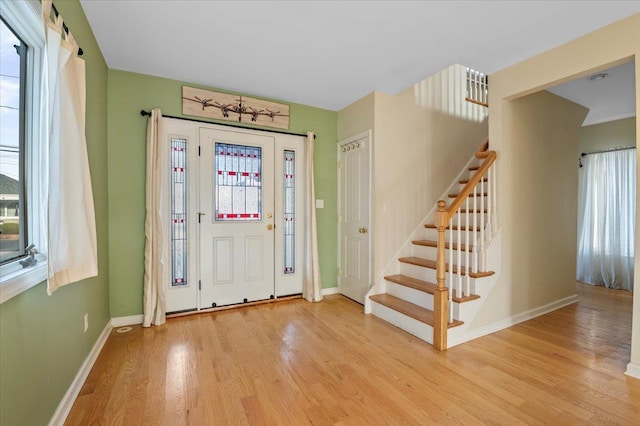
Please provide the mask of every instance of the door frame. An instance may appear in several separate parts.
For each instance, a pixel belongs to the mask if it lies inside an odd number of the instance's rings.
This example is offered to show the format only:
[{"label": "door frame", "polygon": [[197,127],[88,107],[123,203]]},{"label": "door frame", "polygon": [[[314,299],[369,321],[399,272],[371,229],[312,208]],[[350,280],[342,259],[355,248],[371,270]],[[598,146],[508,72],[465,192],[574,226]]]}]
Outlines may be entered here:
[{"label": "door frame", "polygon": [[337,205],[338,217],[337,236],[338,240],[337,257],[337,289],[341,294],[341,271],[344,266],[341,262],[342,258],[342,219],[344,215],[342,199],[342,195],[345,190],[343,181],[341,177],[344,154],[341,149],[342,146],[362,139],[366,139],[367,150],[369,161],[369,173],[367,177],[369,181],[368,206],[369,220],[367,226],[369,233],[369,241],[367,249],[369,260],[369,267],[367,273],[367,289],[370,289],[374,282],[373,277],[373,251],[375,236],[373,225],[374,223],[374,212],[373,208],[374,196],[374,179],[373,136],[371,128],[337,142],[336,149],[338,162],[337,166]]},{"label": "door frame", "polygon": [[[202,306],[201,293],[202,284],[201,279],[200,256],[200,231],[198,223],[200,185],[199,181],[200,171],[200,164],[198,152],[200,145],[200,129],[206,128],[218,131],[249,134],[274,138],[274,186],[276,182],[276,175],[283,160],[278,157],[279,153],[285,150],[296,150],[295,170],[296,178],[296,203],[300,203],[296,210],[296,215],[300,219],[296,221],[296,233],[300,236],[296,240],[296,263],[297,271],[292,275],[286,275],[278,269],[277,265],[282,258],[276,249],[274,259],[274,299],[286,297],[302,293],[303,272],[304,264],[304,235],[306,212],[306,161],[307,140],[304,135],[217,124],[185,118],[164,116],[169,120],[179,120],[187,125],[193,126],[188,133],[184,135],[173,132],[163,132],[163,143],[169,143],[171,136],[187,137],[189,152],[194,153],[194,157],[189,157],[191,164],[187,171],[187,178],[189,183],[187,199],[188,213],[190,219],[187,234],[190,241],[187,261],[188,265],[187,273],[192,277],[197,277],[198,283],[195,292],[195,309],[191,308],[172,312],[177,313],[190,311],[197,312],[211,310],[216,308]],[[282,200],[282,189],[274,188],[274,201],[279,204]],[[165,297],[169,297],[169,293],[172,289],[170,283],[165,283]],[[170,244],[167,250],[170,264],[172,258],[172,254]],[[274,240],[274,249],[281,239],[276,236]],[[171,203],[171,196],[167,202]],[[276,206],[275,212],[279,211]],[[167,238],[171,239],[170,233]]]}]

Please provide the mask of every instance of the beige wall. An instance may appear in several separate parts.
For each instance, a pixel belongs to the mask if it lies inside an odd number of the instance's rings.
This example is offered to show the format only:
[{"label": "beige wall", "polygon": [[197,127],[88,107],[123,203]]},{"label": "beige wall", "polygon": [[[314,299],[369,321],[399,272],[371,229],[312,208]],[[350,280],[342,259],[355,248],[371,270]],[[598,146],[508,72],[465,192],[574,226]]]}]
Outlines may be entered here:
[{"label": "beige wall", "polygon": [[[374,279],[378,279],[389,263],[395,260],[396,254],[416,227],[420,225],[424,218],[488,135],[487,121],[478,122],[459,117],[443,111],[439,106],[422,101],[424,90],[439,90],[440,85],[421,82],[394,96],[378,95],[376,99],[374,162],[374,236]],[[439,79],[438,74],[424,81]]]},{"label": "beige wall", "polygon": [[619,147],[636,146],[636,117],[629,118],[582,127],[580,134],[580,152],[589,152]]},{"label": "beige wall", "polygon": [[[373,157],[374,161],[373,178],[373,280],[377,280],[413,231],[421,222],[476,150],[488,135],[488,125],[486,120],[478,121],[461,118],[466,112],[463,97],[447,92],[450,83],[445,78],[448,74],[444,71],[414,85],[394,96],[378,93],[368,95],[338,113],[338,135],[341,140],[369,129],[373,130]],[[450,103],[454,96],[459,102]]]},{"label": "beige wall", "polygon": [[[504,257],[514,256],[512,252],[528,245],[529,241],[509,239],[509,232],[524,223],[519,214],[518,199],[509,188],[512,182],[522,182],[526,188],[541,175],[537,172],[524,173],[515,166],[514,161],[522,158],[529,149],[517,141],[524,134],[515,134],[510,123],[518,109],[517,103],[511,100],[629,61],[635,59],[636,83],[640,77],[640,13],[632,16],[491,75],[489,134],[492,147],[498,151],[498,179],[500,223],[506,236],[503,251]],[[529,280],[525,286],[518,284],[517,264],[503,271],[495,288],[496,298],[502,297],[503,304],[493,304],[492,310],[484,309],[480,321],[486,323],[508,318],[516,314],[540,307],[544,297],[537,294],[549,292],[551,283],[539,283]],[[640,368],[640,292],[635,291],[634,298],[631,363]],[[544,232],[548,224],[540,220],[526,221],[531,233]],[[636,84],[636,110],[640,110],[640,84]],[[635,274],[634,286],[640,289],[640,274]],[[636,209],[636,227],[640,226],[640,209]],[[640,270],[640,256],[636,256],[635,263],[636,270]],[[640,239],[636,239],[636,253],[640,253]],[[550,208],[561,209],[562,205],[549,204]],[[542,260],[536,267],[547,267]],[[523,128],[521,132],[529,132],[533,130]],[[636,130],[640,123],[636,116]],[[544,196],[537,202],[546,202]],[[535,252],[532,256],[545,256]],[[539,273],[538,269],[529,272]]]},{"label": "beige wall", "polygon": [[337,125],[338,140],[341,141],[368,130],[374,130],[375,99],[376,93],[371,93],[338,112]]},{"label": "beige wall", "polygon": [[500,279],[485,302],[472,327],[486,325],[502,319],[576,294],[575,279],[577,224],[578,169],[576,161],[578,157],[580,128],[588,112],[586,108],[545,91],[541,91],[510,102],[503,110],[503,135],[508,142],[500,150],[497,166],[501,174],[498,196],[501,202],[498,209],[503,236],[503,248]]}]

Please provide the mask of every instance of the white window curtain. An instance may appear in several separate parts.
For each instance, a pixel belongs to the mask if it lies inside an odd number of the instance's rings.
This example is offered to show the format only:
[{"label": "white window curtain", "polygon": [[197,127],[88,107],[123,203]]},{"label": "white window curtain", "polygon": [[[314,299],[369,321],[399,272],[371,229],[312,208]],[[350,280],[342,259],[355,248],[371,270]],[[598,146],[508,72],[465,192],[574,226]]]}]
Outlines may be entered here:
[{"label": "white window curtain", "polygon": [[46,146],[48,150],[48,211],[47,222],[48,288],[49,295],[60,287],[98,274],[97,245],[94,206],[85,135],[85,105],[86,99],[85,62],[77,56],[79,46],[71,34],[64,33],[62,16],[56,16],[52,22],[52,0],[43,0],[42,5],[46,39],[44,77],[46,102],[43,103],[46,134]]},{"label": "white window curtain", "polygon": [[303,282],[303,296],[307,301],[314,302],[321,301],[322,297],[320,284],[319,264],[316,217],[315,198],[314,171],[314,132],[307,132],[306,157],[306,215],[305,246],[304,275]]},{"label": "white window curtain", "polygon": [[616,151],[591,154],[582,158],[583,167],[580,172],[578,233],[578,246],[577,279],[588,284],[601,285],[611,288],[633,290],[636,189],[636,148]]},{"label": "white window curtain", "polygon": [[165,324],[166,319],[166,310],[165,285],[170,282],[170,251],[169,222],[170,218],[169,205],[169,163],[168,144],[162,142],[162,131],[163,119],[160,109],[152,109],[147,126],[146,155],[146,206],[145,229],[145,267],[143,287],[143,327],[148,327],[152,324],[157,325]]}]

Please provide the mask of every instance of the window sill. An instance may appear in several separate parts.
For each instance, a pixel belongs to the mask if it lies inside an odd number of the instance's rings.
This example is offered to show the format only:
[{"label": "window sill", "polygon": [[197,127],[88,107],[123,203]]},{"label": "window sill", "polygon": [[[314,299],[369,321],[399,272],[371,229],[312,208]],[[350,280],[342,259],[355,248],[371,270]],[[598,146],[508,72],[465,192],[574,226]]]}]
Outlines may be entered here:
[{"label": "window sill", "polygon": [[8,300],[29,289],[47,279],[47,261],[42,261],[32,267],[20,269],[20,270],[10,273],[0,279],[0,304],[1,304]]}]

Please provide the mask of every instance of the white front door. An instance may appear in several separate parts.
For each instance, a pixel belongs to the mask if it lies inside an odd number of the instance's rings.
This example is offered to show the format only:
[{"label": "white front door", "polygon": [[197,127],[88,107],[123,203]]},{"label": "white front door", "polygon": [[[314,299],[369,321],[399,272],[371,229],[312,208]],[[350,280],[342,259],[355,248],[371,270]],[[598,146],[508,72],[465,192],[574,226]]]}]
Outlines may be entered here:
[{"label": "white front door", "polygon": [[169,189],[170,219],[170,238],[171,280],[166,286],[167,313],[189,311],[302,293],[302,268],[304,257],[304,190],[305,186],[304,137],[278,133],[269,133],[246,129],[228,130],[222,127],[183,120],[164,118],[163,137],[171,152]]},{"label": "white front door", "polygon": [[201,289],[201,307],[205,308],[274,298],[274,225],[274,137],[237,132],[201,128],[199,137],[201,150],[199,160],[199,222]]},{"label": "white front door", "polygon": [[342,294],[364,305],[364,298],[369,288],[370,282],[371,253],[370,222],[370,158],[371,140],[369,131],[341,142],[338,146],[339,167],[339,240],[339,289]]}]

